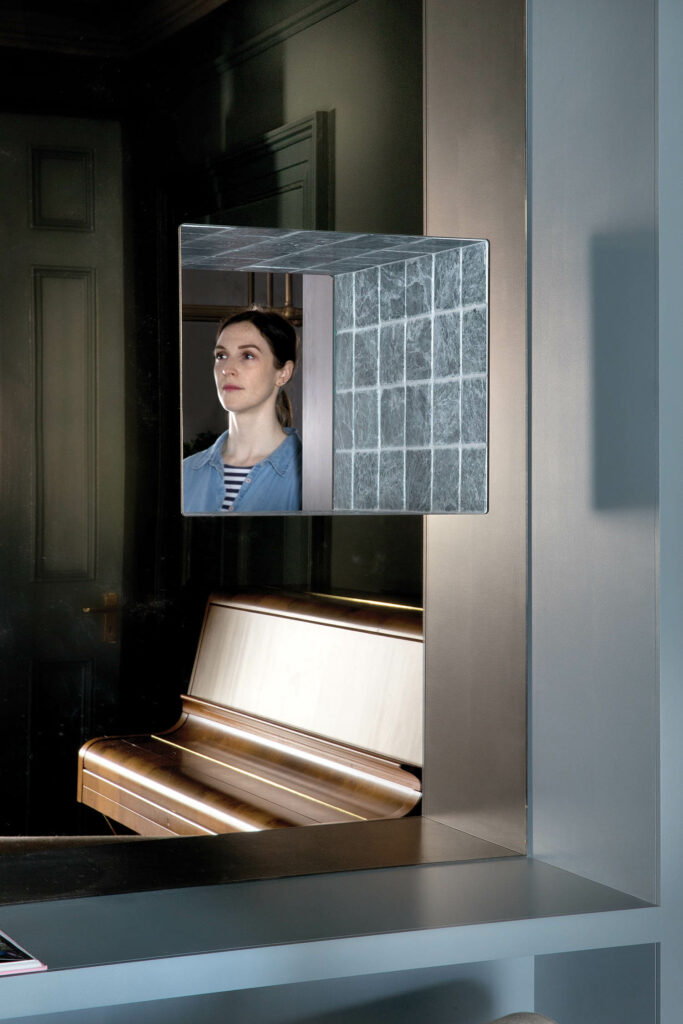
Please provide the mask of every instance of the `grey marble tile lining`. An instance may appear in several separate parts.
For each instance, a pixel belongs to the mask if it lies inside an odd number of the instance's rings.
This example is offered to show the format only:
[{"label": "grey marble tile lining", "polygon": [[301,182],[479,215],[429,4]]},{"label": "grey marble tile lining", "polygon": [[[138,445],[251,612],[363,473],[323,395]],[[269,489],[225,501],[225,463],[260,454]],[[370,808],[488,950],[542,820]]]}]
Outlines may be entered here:
[{"label": "grey marble tile lining", "polygon": [[[243,269],[266,270],[270,265],[280,270],[294,269],[323,274],[335,274],[364,267],[375,267],[405,258],[405,254],[417,255],[453,249],[458,250],[471,241],[445,238],[297,230],[185,224],[180,228],[181,266],[185,269],[218,268],[226,270]],[[360,267],[339,267],[342,260],[357,261]],[[296,267],[290,262],[296,258]]]},{"label": "grey marble tile lining", "polygon": [[354,368],[353,381],[354,387],[376,386],[378,382],[378,366],[379,360],[378,337],[378,327],[372,327],[355,331],[354,338]]},{"label": "grey marble tile lining", "polygon": [[[348,462],[340,463],[339,488],[335,482],[335,508],[344,509],[350,493],[353,510],[387,509],[420,512],[485,512],[487,508],[488,339],[487,306],[488,246],[480,241],[444,249],[436,239],[426,239],[415,246],[421,255],[383,265],[377,270],[345,274],[335,279],[335,294],[338,290],[337,392],[354,393],[354,443],[344,454],[353,455],[353,488],[349,486]],[[353,334],[354,368],[349,377],[348,338]],[[348,437],[348,404],[341,408],[343,436]],[[376,438],[377,461],[364,458],[373,451],[371,441]],[[349,295],[353,295],[353,326],[349,324]],[[376,491],[369,478],[375,468],[378,475]]]}]

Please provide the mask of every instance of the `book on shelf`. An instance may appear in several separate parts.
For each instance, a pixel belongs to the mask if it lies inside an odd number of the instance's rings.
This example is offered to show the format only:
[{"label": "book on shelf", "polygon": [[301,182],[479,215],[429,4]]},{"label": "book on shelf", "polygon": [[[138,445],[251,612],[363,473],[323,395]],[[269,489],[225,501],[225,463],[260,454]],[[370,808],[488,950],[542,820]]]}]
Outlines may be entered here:
[{"label": "book on shelf", "polygon": [[47,970],[46,965],[35,957],[0,930],[0,976],[18,973],[26,973]]}]

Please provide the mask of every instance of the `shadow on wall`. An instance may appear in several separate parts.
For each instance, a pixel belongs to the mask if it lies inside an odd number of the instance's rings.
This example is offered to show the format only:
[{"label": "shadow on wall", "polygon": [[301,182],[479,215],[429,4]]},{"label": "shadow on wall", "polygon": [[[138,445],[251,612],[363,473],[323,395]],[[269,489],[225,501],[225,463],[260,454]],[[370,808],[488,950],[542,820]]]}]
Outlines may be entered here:
[{"label": "shadow on wall", "polygon": [[626,234],[594,236],[591,246],[592,333],[592,502],[595,509],[654,508],[657,500],[657,370],[656,341],[652,325],[656,323],[656,281],[655,238],[652,230]]},{"label": "shadow on wall", "polygon": [[[437,974],[461,972],[467,968],[452,968],[421,971],[397,972],[369,977],[355,977],[253,990],[213,994],[185,1000],[171,1000],[169,1021],[199,1019],[203,1021],[248,1020],[253,1024],[402,1024],[424,1021],[430,1024],[481,1024],[491,1021],[492,1005],[497,1002],[483,979],[463,978],[434,982]],[[431,975],[432,984],[428,984],[425,974]]]},{"label": "shadow on wall", "polygon": [[491,1020],[492,1004],[491,995],[485,985],[475,980],[446,982],[370,1000],[327,1012],[298,1018],[298,1024],[359,1024],[370,1021],[374,1024],[412,1024],[416,1021],[424,1021],[433,1024],[451,1024],[454,1020],[461,1024],[483,1024]]}]

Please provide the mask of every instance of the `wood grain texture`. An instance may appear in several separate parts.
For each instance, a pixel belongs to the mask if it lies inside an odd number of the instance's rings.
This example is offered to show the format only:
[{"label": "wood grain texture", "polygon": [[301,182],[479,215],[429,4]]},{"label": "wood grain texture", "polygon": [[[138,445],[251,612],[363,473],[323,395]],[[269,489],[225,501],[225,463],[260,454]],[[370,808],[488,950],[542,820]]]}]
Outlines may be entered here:
[{"label": "wood grain texture", "polygon": [[209,602],[190,686],[191,695],[411,764],[422,764],[423,674],[420,612],[366,603],[297,595],[245,594],[232,598],[219,596]]},{"label": "wood grain texture", "polygon": [[[420,802],[420,780],[400,762],[336,740],[348,723],[361,736],[383,701],[389,701],[399,670],[421,684],[421,644],[418,638],[419,611],[317,597],[260,594],[210,597],[192,681],[193,693],[182,696],[182,714],[173,729],[155,735],[91,739],[80,750],[78,799],[145,836],[211,834],[402,817]],[[279,711],[283,694],[291,707],[284,712],[290,717],[313,719],[316,729],[293,728],[274,715],[269,718],[234,707],[241,700]],[[283,642],[290,661],[300,662],[305,643],[324,660],[304,661],[304,674],[298,688],[282,685],[286,675]],[[385,729],[395,728],[401,714],[385,710]],[[315,699],[313,685],[325,696],[331,685],[336,704]],[[330,723],[342,709],[345,717],[342,725]],[[263,662],[263,654],[276,657],[269,665]],[[293,635],[303,627],[305,637]]]}]

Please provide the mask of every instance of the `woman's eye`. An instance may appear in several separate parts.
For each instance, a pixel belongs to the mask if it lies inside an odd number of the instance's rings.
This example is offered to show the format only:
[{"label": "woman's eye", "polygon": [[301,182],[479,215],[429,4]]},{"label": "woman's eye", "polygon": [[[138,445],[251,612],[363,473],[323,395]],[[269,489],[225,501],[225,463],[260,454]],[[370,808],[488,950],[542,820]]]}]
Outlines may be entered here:
[{"label": "woman's eye", "polygon": [[225,357],[224,353],[215,353],[215,361],[218,361],[224,359]]},{"label": "woman's eye", "polygon": [[254,353],[250,352],[245,352],[244,354],[244,358],[248,360],[251,360],[255,358],[255,357]]}]

